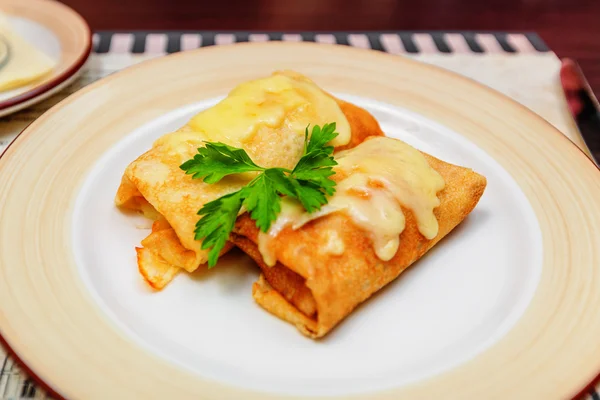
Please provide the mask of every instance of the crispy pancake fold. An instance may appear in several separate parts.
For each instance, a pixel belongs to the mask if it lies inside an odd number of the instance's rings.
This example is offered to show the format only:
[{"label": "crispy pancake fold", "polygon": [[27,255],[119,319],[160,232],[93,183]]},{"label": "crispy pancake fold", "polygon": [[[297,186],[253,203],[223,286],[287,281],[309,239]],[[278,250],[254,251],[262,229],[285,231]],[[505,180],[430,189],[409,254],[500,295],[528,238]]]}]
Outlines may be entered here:
[{"label": "crispy pancake fold", "polygon": [[[429,240],[420,232],[416,218],[410,209],[402,207],[406,223],[400,237],[398,250],[391,259],[384,261],[377,256],[371,238],[366,231],[357,225],[347,213],[340,211],[325,215],[311,221],[296,229],[286,225],[271,241],[270,248],[277,261],[273,267],[268,266],[259,250],[259,231],[247,214],[238,218],[231,241],[255,260],[263,272],[253,288],[253,297],[265,309],[280,318],[295,325],[302,333],[312,338],[318,338],[324,336],[347,316],[361,303],[401,274],[404,270],[421,257],[467,217],[477,204],[486,186],[486,179],[472,170],[444,162],[427,154],[422,153],[430,167],[439,173],[445,182],[444,188],[436,194],[440,204],[433,211],[438,223],[437,235]],[[324,250],[332,235],[342,241],[344,251],[338,254]]]},{"label": "crispy pancake fold", "polygon": [[[280,111],[280,104],[266,95],[264,103],[251,103],[257,95],[252,92],[254,86],[247,86],[241,100],[250,99],[248,104],[239,101],[227,103],[226,113],[239,114],[249,119],[248,114],[260,113],[263,106],[271,110],[264,122],[256,123],[253,133],[240,138],[227,134],[236,129],[241,130],[248,129],[241,121],[224,121],[223,136],[212,138],[214,131],[204,132],[202,124],[216,120],[216,127],[221,128],[220,120],[209,113],[202,118],[195,117],[187,124],[176,132],[165,135],[157,140],[151,149],[132,162],[126,169],[116,195],[115,204],[121,208],[139,211],[151,219],[160,221],[161,229],[156,229],[142,241],[142,248],[137,249],[139,270],[150,285],[157,289],[163,288],[175,275],[177,270],[182,269],[192,272],[207,261],[208,250],[201,250],[201,243],[194,238],[195,225],[199,218],[197,212],[205,203],[237,190],[247,183],[252,177],[244,174],[227,177],[217,184],[207,184],[184,173],[179,166],[196,154],[197,150],[207,138],[245,149],[255,163],[267,167],[293,167],[300,157],[304,140],[304,132],[290,126],[298,126],[308,118],[313,125],[327,123],[330,115],[338,115],[343,119],[337,128],[347,128],[349,135],[348,141],[335,147],[340,150],[351,148],[362,142],[366,137],[383,135],[376,120],[365,110],[354,105],[338,99],[317,88],[309,79],[290,71],[273,74],[288,78],[300,85],[297,94],[284,96],[286,111],[282,126],[272,126],[272,117]],[[319,109],[324,103],[329,109],[329,114],[323,114]],[[229,243],[223,251],[227,251],[233,246]],[[305,98],[314,99],[314,103],[306,102]],[[239,93],[241,89],[234,89],[233,93]],[[275,89],[267,87],[266,92]]]}]

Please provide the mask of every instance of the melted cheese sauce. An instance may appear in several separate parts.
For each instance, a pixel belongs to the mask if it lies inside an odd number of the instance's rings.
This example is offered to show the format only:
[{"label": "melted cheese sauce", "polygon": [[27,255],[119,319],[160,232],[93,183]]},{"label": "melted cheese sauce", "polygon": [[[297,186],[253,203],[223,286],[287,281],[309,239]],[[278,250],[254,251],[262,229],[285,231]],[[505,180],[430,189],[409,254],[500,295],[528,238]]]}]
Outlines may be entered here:
[{"label": "melted cheese sauce", "polygon": [[276,263],[276,257],[271,246],[273,237],[274,238],[288,225],[296,226],[297,222],[305,213],[303,207],[296,201],[288,197],[282,197],[281,210],[276,220],[272,224],[268,232],[265,233],[259,230],[258,239],[258,248],[263,258],[263,261],[269,266],[274,266]]},{"label": "melted cheese sauce", "polygon": [[[434,214],[434,209],[441,204],[436,194],[445,187],[445,182],[439,173],[429,166],[425,158],[419,151],[402,141],[383,137],[378,137],[366,141],[355,148],[338,153],[336,157],[338,164],[334,178],[338,181],[335,195],[329,199],[329,203],[313,214],[306,213],[299,204],[289,201],[285,203],[277,220],[266,234],[259,234],[259,248],[267,265],[275,265],[275,257],[272,253],[271,242],[285,226],[291,225],[292,229],[297,229],[309,221],[340,210],[347,213],[356,225],[364,229],[372,240],[375,253],[382,261],[390,260],[398,251],[400,234],[404,231],[406,222],[402,207],[411,211],[415,218],[419,232],[427,239],[432,239],[438,235],[438,222]],[[339,237],[334,242],[332,255],[344,248],[344,244]],[[324,249],[333,247],[327,239]]]},{"label": "melted cheese sauce", "polygon": [[184,128],[178,131],[164,136],[155,142],[155,146],[166,146],[171,150],[169,155],[189,158],[204,141],[222,142],[235,147],[244,148],[255,162],[262,166],[291,168],[296,164],[302,153],[305,128],[309,125],[320,125],[335,122],[338,135],[331,143],[334,147],[348,144],[351,138],[350,125],[336,101],[324,92],[310,80],[302,75],[290,71],[276,72],[270,77],[242,83],[231,91],[228,96],[216,105],[195,115]]}]

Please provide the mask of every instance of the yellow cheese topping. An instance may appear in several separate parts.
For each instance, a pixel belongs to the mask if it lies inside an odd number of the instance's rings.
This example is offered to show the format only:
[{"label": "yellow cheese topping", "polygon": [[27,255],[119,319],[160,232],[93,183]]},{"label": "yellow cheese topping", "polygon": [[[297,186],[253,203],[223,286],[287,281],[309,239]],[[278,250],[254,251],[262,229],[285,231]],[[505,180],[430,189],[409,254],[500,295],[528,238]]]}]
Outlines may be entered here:
[{"label": "yellow cheese topping", "polygon": [[0,91],[4,91],[14,89],[32,83],[50,73],[55,66],[55,62],[45,54],[38,50],[11,30],[8,19],[0,12],[0,58],[2,61],[0,68]]},{"label": "yellow cheese topping", "polygon": [[[336,155],[337,162],[336,173],[343,177],[337,184],[335,195],[329,199],[329,203],[313,214],[306,213],[300,205],[291,200],[283,202],[282,211],[268,233],[259,235],[259,249],[267,265],[274,265],[276,261],[270,245],[272,241],[286,225],[291,225],[291,229],[297,229],[309,221],[340,210],[347,213],[356,225],[365,230],[371,238],[376,255],[383,261],[390,260],[398,251],[400,234],[405,230],[405,216],[401,207],[411,211],[416,220],[419,232],[427,239],[433,239],[438,233],[438,222],[433,211],[440,204],[437,193],[444,188],[445,182],[439,173],[430,167],[422,153],[402,141],[383,137],[378,137],[366,141],[353,149],[341,152]],[[331,233],[327,233],[324,250],[332,254],[338,254],[343,247],[340,237],[331,239]]]},{"label": "yellow cheese topping", "polygon": [[231,175],[214,184],[209,184],[184,174],[179,168],[182,163],[194,157],[198,148],[208,141],[221,142],[244,149],[255,163],[263,167],[293,168],[301,157],[304,147],[306,125],[323,125],[334,121],[339,135],[333,143],[342,146],[350,141],[350,125],[336,100],[323,91],[307,78],[294,72],[283,71],[264,78],[242,83],[231,91],[227,97],[214,106],[197,114],[184,126],[175,132],[164,135],[156,140],[151,151],[144,154],[128,167],[126,175],[143,192],[151,194],[153,204],[159,210],[168,210],[165,216],[178,233],[185,248],[193,249],[199,245],[194,238],[194,227],[197,220],[196,212],[203,204],[240,189],[256,176],[255,172]]},{"label": "yellow cheese topping", "polygon": [[309,125],[323,125],[327,123],[335,122],[339,135],[330,143],[335,146],[341,146],[349,143],[351,136],[350,125],[335,99],[324,92],[312,81],[300,74],[289,71],[282,71],[265,78],[254,80],[240,84],[229,93],[227,97],[213,107],[203,111],[192,118],[184,129],[162,137],[154,144],[169,146],[173,153],[184,153],[187,159],[203,141],[222,142],[235,147],[244,148],[256,163],[265,167],[276,167],[292,168],[301,157],[303,146],[305,128]]}]

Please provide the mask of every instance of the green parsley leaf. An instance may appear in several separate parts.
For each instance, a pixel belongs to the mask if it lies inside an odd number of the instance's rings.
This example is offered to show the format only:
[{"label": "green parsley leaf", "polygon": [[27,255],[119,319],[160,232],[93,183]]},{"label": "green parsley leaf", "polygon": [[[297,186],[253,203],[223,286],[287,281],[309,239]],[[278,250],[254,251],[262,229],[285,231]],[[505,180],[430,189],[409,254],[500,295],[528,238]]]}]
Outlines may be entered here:
[{"label": "green parsley leaf", "polygon": [[[329,154],[333,154],[334,146],[325,146],[333,139],[339,135],[335,132],[336,128],[336,122],[333,123],[325,124],[322,129],[318,126],[314,126],[307,147],[306,145],[305,155],[315,151],[323,151]],[[305,139],[308,134],[308,126],[305,132]]]},{"label": "green parsley leaf", "polygon": [[233,229],[237,217],[243,205],[260,230],[266,233],[281,211],[281,195],[296,198],[309,213],[319,210],[323,205],[327,204],[327,197],[335,193],[335,182],[329,178],[334,174],[333,167],[337,164],[333,157],[334,147],[326,145],[338,135],[335,131],[336,126],[334,122],[321,127],[313,126],[310,138],[306,127],[303,155],[292,171],[281,168],[264,168],[255,164],[244,150],[232,147],[222,143],[206,143],[205,147],[199,149],[194,158],[183,163],[180,168],[195,179],[203,179],[208,183],[216,183],[226,176],[233,174],[247,172],[262,172],[244,187],[236,192],[221,197],[204,205],[197,214],[202,216],[196,225],[195,240],[203,240],[201,249],[209,249],[209,268],[214,266]]},{"label": "green parsley leaf", "polygon": [[331,153],[327,153],[323,151],[314,151],[303,156],[299,161],[292,172],[294,174],[298,173],[312,170],[317,169],[321,167],[331,167],[337,165],[337,162],[333,158]]},{"label": "green parsley leaf", "polygon": [[203,240],[201,248],[206,249],[210,248],[208,264],[211,269],[216,263],[221,251],[225,245],[233,228],[243,201],[243,193],[244,189],[221,197],[213,201],[206,203],[196,214],[204,216],[196,223],[195,236],[195,240]]},{"label": "green parsley leaf", "polygon": [[243,204],[249,212],[252,219],[256,221],[256,226],[264,232],[267,232],[272,222],[277,218],[277,214],[281,211],[281,198],[277,190],[276,182],[270,177],[275,174],[281,174],[281,177],[285,178],[280,170],[268,169],[244,188],[246,196]]},{"label": "green parsley leaf", "polygon": [[317,153],[313,152],[306,155],[300,160],[292,172],[292,176],[297,179],[307,180],[323,186],[328,195],[332,195],[335,191],[333,188],[336,184],[328,178],[334,174],[332,166],[337,165],[333,157],[324,153]]},{"label": "green parsley leaf", "polygon": [[292,174],[291,178],[298,180],[302,185],[304,181],[315,185],[327,195],[332,196],[335,192],[336,182],[329,178],[336,173],[329,167],[327,168],[320,168],[306,171],[302,171]]},{"label": "green parsley leaf", "polygon": [[273,183],[278,193],[282,195],[286,195],[292,197],[296,197],[295,188],[289,177],[285,175],[285,170],[278,168],[274,168],[266,170],[265,169],[265,173]]},{"label": "green parsley leaf", "polygon": [[209,142],[202,148],[198,148],[198,152],[193,159],[187,161],[179,167],[188,174],[191,174],[193,179],[204,179],[204,182],[212,184],[220,181],[225,176],[237,173],[260,171],[265,169],[256,165],[249,157],[245,150],[229,146],[223,143],[213,143]]},{"label": "green parsley leaf", "polygon": [[[295,193],[295,197],[309,213],[319,210],[323,205],[327,204],[328,201],[320,186],[309,181],[301,180],[290,178],[290,181],[294,187]],[[331,181],[335,184],[335,182]]]},{"label": "green parsley leaf", "polygon": [[[310,213],[320,209],[327,201],[325,194],[330,196],[335,193],[335,182],[329,178],[334,174],[333,168],[337,163],[332,156],[334,147],[325,145],[339,135],[335,132],[336,123],[325,124],[322,129],[318,126],[313,127],[310,139],[305,147],[304,154],[296,165],[289,178],[294,180],[294,185],[297,199],[302,203],[306,210]],[[305,139],[308,135],[308,127],[305,132]]]}]

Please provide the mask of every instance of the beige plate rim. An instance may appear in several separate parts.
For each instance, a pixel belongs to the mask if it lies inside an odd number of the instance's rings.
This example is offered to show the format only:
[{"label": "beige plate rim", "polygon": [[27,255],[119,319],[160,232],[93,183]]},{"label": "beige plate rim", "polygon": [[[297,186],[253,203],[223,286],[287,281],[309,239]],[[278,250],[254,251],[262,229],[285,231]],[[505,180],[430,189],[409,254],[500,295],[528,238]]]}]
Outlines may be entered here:
[{"label": "beige plate rim", "polygon": [[[223,94],[235,83],[283,68],[293,68],[309,75],[328,90],[361,95],[415,111],[465,136],[493,157],[511,174],[531,203],[540,224],[544,248],[542,277],[531,304],[516,325],[496,344],[473,359],[438,376],[392,390],[349,397],[390,399],[399,397],[416,398],[509,398],[574,397],[588,386],[600,370],[600,318],[595,318],[600,311],[600,258],[600,203],[600,171],[582,151],[543,119],[512,100],[473,81],[450,72],[406,58],[346,47],[304,43],[250,43],[208,48],[167,56],[134,66],[88,86],[64,100],[30,125],[0,157],[0,305],[4,305],[0,314],[0,331],[4,341],[41,381],[67,398],[145,397],[270,399],[284,396],[253,392],[206,380],[156,357],[120,333],[93,301],[80,281],[69,246],[70,213],[79,187],[95,160],[107,149],[138,126],[182,105]],[[236,65],[239,59],[248,60],[243,69]],[[132,372],[147,379],[128,379]],[[51,190],[60,177],[61,190]],[[120,98],[118,108],[110,102]]]},{"label": "beige plate rim", "polygon": [[62,47],[62,54],[61,59],[53,72],[29,90],[0,102],[0,114],[6,115],[21,109],[45,98],[43,95],[55,89],[75,75],[84,65],[91,53],[92,45],[92,34],[89,25],[80,15],[68,6],[57,1],[49,0],[4,0],[1,9],[11,15],[29,19],[48,28],[58,36]]}]

